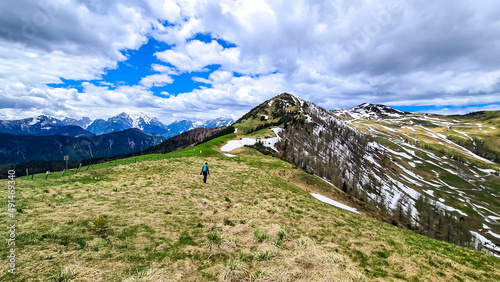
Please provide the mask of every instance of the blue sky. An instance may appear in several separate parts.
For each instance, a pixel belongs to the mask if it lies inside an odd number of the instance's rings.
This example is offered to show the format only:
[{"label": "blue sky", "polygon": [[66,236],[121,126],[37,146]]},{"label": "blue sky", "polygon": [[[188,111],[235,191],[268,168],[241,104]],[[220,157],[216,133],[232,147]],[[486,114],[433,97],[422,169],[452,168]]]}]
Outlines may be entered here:
[{"label": "blue sky", "polygon": [[[82,83],[87,82],[96,85],[104,85],[113,90],[120,86],[127,85],[129,86],[138,85],[142,79],[147,76],[161,73],[150,67],[154,64],[162,65],[172,68],[176,67],[169,63],[162,63],[155,55],[155,53],[172,49],[173,46],[157,40],[149,36],[146,43],[136,50],[127,50],[122,52],[126,59],[118,63],[116,67],[107,68],[99,79],[87,80],[68,80],[61,77],[61,82],[49,84],[46,85],[53,88],[75,89],[83,93],[83,88]],[[201,71],[179,72],[171,76],[175,83],[170,83],[164,86],[153,86],[149,88],[153,95],[160,97],[171,96],[177,96],[178,94],[191,92],[196,89],[207,88],[211,88],[211,84],[193,80],[193,78],[199,78],[208,79],[209,75],[222,67],[217,64],[206,65]],[[194,40],[209,43],[215,40],[220,45],[224,48],[233,48],[237,46],[218,38],[214,38],[209,34],[198,33],[191,39],[186,42],[189,42]],[[233,77],[241,77],[241,73],[233,72]]]},{"label": "blue sky", "polygon": [[500,26],[495,24],[500,15],[500,4],[489,1],[442,1],[434,3],[379,1],[373,2],[291,0],[286,2],[266,1],[190,1],[164,0],[120,1],[49,1],[37,3],[26,0],[14,2],[6,1],[0,3],[0,104],[0,119],[17,119],[44,114],[59,117],[78,117],[105,118],[123,112],[148,114],[166,122],[181,119],[199,120],[223,116],[236,119],[258,104],[282,92],[288,92],[315,103],[327,109],[348,108],[364,103],[384,104],[406,111],[434,112],[447,114],[500,109],[500,57],[496,54],[500,47]]},{"label": "blue sky", "polygon": [[[127,50],[122,53],[127,57],[125,61],[119,62],[117,67],[105,69],[101,79],[87,80],[67,80],[61,78],[62,83],[48,84],[48,86],[56,88],[74,88],[81,92],[83,89],[82,82],[89,82],[96,85],[110,85],[109,89],[116,89],[116,86],[123,85],[137,85],[143,77],[158,73],[151,68],[151,64],[159,64],[163,63],[154,56],[155,53],[171,49],[172,46],[158,41],[153,38],[148,38],[148,42],[140,47],[138,50]],[[189,92],[201,87],[199,85],[207,86],[206,84],[194,81],[191,78],[195,76],[207,78],[209,73],[217,70],[219,66],[215,65],[207,66],[207,71],[201,72],[180,73],[174,76],[175,82],[162,87],[152,87],[151,90],[155,95],[161,95],[165,91],[174,96],[180,93]],[[201,34],[196,37],[208,41],[211,37],[208,37]],[[173,67],[171,64],[165,64],[166,66]]]},{"label": "blue sky", "polygon": [[433,105],[411,106],[393,106],[393,107],[403,111],[414,112],[431,112],[443,114],[448,114],[457,113],[461,114],[466,113],[473,111],[486,110],[496,110],[500,109],[500,103],[492,103],[488,104],[484,104],[462,105],[443,105],[439,106]]}]

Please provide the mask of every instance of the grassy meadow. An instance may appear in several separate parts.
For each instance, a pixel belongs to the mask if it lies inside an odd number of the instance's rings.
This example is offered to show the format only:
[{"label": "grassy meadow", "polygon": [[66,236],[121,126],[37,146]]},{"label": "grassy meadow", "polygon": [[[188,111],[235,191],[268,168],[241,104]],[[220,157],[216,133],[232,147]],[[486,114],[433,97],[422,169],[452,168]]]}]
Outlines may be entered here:
[{"label": "grassy meadow", "polygon": [[[7,274],[7,263],[1,265],[0,281],[364,281],[468,281],[473,280],[500,281],[500,259],[482,253],[435,240],[384,223],[365,215],[359,215],[319,202],[308,193],[315,192],[355,207],[362,213],[376,216],[376,212],[359,201],[350,199],[344,194],[327,183],[283,161],[262,155],[251,149],[239,149],[240,157],[230,158],[220,156],[211,146],[227,140],[224,136],[196,149],[206,150],[207,156],[179,157],[172,155],[168,158],[122,164],[55,177],[16,180],[18,222],[16,231],[17,275]],[[210,166],[209,184],[203,184],[200,169],[205,160]],[[1,207],[1,215],[7,218],[6,204]],[[5,246],[0,253],[4,259],[9,253]],[[7,229],[0,230],[0,236],[7,238]],[[6,203],[7,193],[0,196],[2,202]],[[0,181],[1,185],[7,186],[7,181]]]}]

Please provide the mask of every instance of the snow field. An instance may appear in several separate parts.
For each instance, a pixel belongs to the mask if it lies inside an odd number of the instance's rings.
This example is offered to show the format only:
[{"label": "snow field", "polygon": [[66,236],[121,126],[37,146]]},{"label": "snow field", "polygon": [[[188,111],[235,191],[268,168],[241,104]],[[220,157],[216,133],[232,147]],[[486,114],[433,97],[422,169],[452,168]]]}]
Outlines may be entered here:
[{"label": "snow field", "polygon": [[338,202],[333,200],[329,198],[319,194],[311,193],[311,195],[320,201],[334,206],[351,212],[360,214],[357,210],[356,208],[353,208]]}]

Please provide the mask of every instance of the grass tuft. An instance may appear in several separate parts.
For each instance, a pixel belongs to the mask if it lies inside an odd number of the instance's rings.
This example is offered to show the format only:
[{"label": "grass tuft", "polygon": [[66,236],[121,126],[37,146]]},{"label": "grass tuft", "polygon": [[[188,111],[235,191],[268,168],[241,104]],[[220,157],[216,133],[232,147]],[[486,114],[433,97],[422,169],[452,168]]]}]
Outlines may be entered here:
[{"label": "grass tuft", "polygon": [[245,264],[239,260],[235,260],[229,259],[224,265],[223,269],[219,277],[219,281],[241,281],[246,280],[248,279],[249,273]]},{"label": "grass tuft", "polygon": [[109,228],[109,224],[107,216],[103,215],[100,216],[92,219],[91,220],[91,230],[101,235],[105,233],[108,229]]},{"label": "grass tuft", "polygon": [[257,259],[257,261],[268,261],[272,259],[273,258],[279,257],[279,255],[278,251],[274,250],[266,250],[258,254]]},{"label": "grass tuft", "polygon": [[64,282],[73,280],[77,277],[78,273],[78,272],[75,267],[76,266],[70,265],[62,269],[58,270],[55,272],[49,275],[48,280],[48,281],[55,282]]},{"label": "grass tuft", "polygon": [[266,233],[260,230],[255,230],[254,232],[254,236],[256,240],[260,243],[262,243],[269,238],[269,235]]},{"label": "grass tuft", "polygon": [[211,231],[207,236],[205,241],[203,245],[209,248],[209,249],[213,249],[220,248],[222,244],[222,238],[220,229],[215,225],[211,228]]}]

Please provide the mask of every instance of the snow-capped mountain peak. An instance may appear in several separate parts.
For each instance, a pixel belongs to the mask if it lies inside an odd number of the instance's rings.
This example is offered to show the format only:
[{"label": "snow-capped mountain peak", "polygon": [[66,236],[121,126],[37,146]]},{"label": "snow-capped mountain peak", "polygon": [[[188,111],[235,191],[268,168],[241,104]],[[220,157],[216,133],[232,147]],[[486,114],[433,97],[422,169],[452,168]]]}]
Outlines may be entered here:
[{"label": "snow-capped mountain peak", "polygon": [[159,123],[158,119],[156,118],[151,118],[146,114],[142,112],[138,114],[134,113],[132,114],[128,114],[124,112],[123,112],[118,115],[107,120],[118,121],[119,121],[125,124],[131,128],[138,128],[142,130],[144,130],[144,126],[151,123]]},{"label": "snow-capped mountain peak", "polygon": [[[143,126],[140,125],[142,125],[145,123],[146,123],[143,116],[138,114],[131,114],[128,116],[130,120],[131,118],[131,127],[134,128],[138,128],[142,130],[143,130]],[[149,118],[148,119],[149,121]]]},{"label": "snow-capped mountain peak", "polygon": [[88,128],[89,131],[99,135],[112,132],[121,131],[130,128],[137,128],[147,133],[159,134],[169,138],[194,128],[213,128],[232,124],[234,120],[226,118],[219,118],[211,120],[199,121],[195,122],[188,120],[179,120],[169,124],[168,125],[161,122],[155,117],[150,117],[144,113],[135,114],[137,113],[129,114],[123,112],[118,115],[105,120],[101,119],[95,120]]},{"label": "snow-capped mountain peak", "polygon": [[383,105],[378,104],[376,105],[374,104],[364,103],[360,105],[352,108],[347,111],[352,115],[352,114],[357,115],[355,114],[361,115],[367,117],[374,116],[380,116],[399,117],[403,116],[407,113],[406,112],[399,110]]},{"label": "snow-capped mountain peak", "polygon": [[92,120],[88,117],[76,118],[67,118],[60,119],[44,115],[20,120],[11,120],[0,121],[0,133],[39,135],[50,135],[54,132],[60,134],[61,127],[78,126],[84,129],[83,132],[92,133],[98,135],[121,131],[132,128],[136,128],[148,133],[162,135],[169,138],[194,128],[214,128],[229,125],[233,123],[233,119],[219,117],[219,118],[201,121],[180,120],[167,125],[162,123],[155,117],[149,117],[146,113],[130,114],[123,112],[107,119],[100,119]]},{"label": "snow-capped mountain peak", "polygon": [[92,123],[92,120],[88,117],[74,118],[70,118],[66,117],[61,120],[63,125],[70,125],[79,126],[85,129]]},{"label": "snow-capped mountain peak", "polygon": [[220,117],[219,118],[208,120],[203,121],[201,125],[197,127],[208,128],[213,128],[218,127],[231,125],[233,122],[234,121],[230,118],[226,118]]},{"label": "snow-capped mountain peak", "polygon": [[384,105],[378,104],[363,103],[355,107],[353,107],[347,110],[342,110],[342,109],[330,111],[331,113],[340,118],[345,119],[378,119],[381,117],[390,117],[397,118],[405,116],[408,112],[401,111]]},{"label": "snow-capped mountain peak", "polygon": [[34,117],[30,120],[32,121],[29,121],[28,125],[31,126],[35,125],[36,124],[40,121],[38,118],[39,117]]},{"label": "snow-capped mountain peak", "polygon": [[202,127],[204,125],[205,121],[197,121],[193,122],[193,128]]},{"label": "snow-capped mountain peak", "polygon": [[60,129],[64,127],[73,126],[79,126],[84,128],[90,123],[90,119],[86,117],[79,119],[68,118],[60,119],[53,117],[45,115],[40,115],[36,117],[17,120],[8,120],[0,121],[0,133],[4,133],[26,135],[50,135],[53,133],[61,134]]}]

